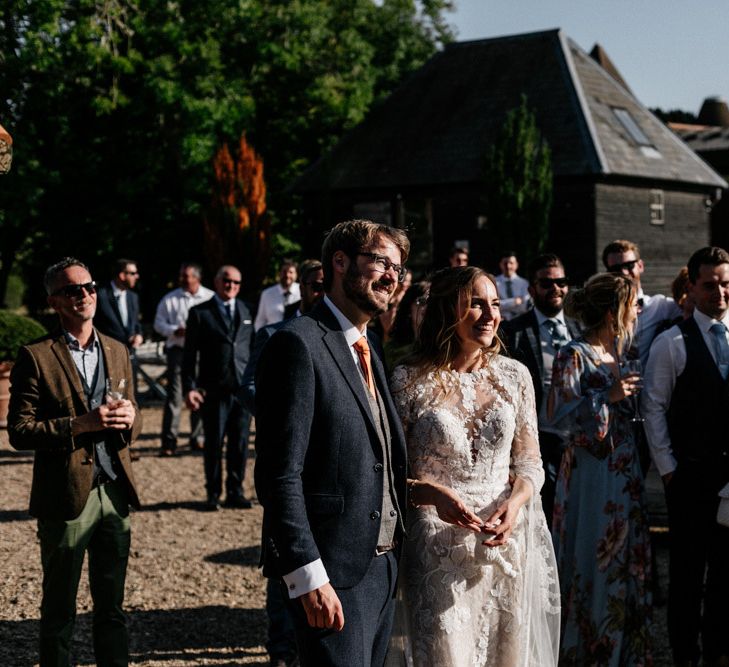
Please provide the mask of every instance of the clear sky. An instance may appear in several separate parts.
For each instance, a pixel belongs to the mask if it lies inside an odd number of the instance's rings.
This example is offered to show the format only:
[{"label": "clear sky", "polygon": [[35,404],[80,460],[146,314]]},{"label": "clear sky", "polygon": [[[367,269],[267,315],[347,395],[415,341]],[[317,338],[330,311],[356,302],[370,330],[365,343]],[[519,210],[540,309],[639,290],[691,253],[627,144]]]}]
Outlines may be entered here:
[{"label": "clear sky", "polygon": [[638,99],[647,107],[660,107],[666,110],[676,108],[697,113],[705,97],[716,95],[729,99],[729,0],[454,0],[456,11],[450,15],[450,22],[457,28],[457,40],[468,40],[560,28],[588,53],[596,42],[600,43]]}]

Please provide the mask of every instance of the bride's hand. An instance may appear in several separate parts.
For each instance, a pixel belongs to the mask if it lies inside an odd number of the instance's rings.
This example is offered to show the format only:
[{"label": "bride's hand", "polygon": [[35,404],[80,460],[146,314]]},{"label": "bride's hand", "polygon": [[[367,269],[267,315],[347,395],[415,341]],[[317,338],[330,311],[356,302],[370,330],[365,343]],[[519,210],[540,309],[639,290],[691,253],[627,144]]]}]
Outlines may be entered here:
[{"label": "bride's hand", "polygon": [[434,482],[411,479],[408,482],[408,490],[410,503],[415,507],[426,505],[433,505],[442,521],[479,533],[483,530],[483,522],[479,516],[469,509],[454,490]]},{"label": "bride's hand", "polygon": [[499,506],[493,514],[487,519],[482,528],[482,532],[491,536],[481,543],[486,546],[501,546],[507,542],[511,534],[522,503],[518,502],[514,498],[510,498]]},{"label": "bride's hand", "polygon": [[456,525],[475,532],[480,533],[483,526],[483,521],[472,511],[465,505],[456,492],[449,488],[441,485],[430,483],[430,498],[441,520],[451,524]]}]

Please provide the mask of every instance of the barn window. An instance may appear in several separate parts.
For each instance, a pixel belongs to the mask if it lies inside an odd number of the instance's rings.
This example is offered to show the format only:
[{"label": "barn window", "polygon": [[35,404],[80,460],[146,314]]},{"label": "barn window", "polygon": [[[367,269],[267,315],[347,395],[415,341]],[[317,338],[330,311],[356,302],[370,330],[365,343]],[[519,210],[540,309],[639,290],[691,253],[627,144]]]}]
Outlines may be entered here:
[{"label": "barn window", "polygon": [[664,216],[664,194],[662,190],[655,189],[650,191],[650,202],[649,206],[650,216],[650,224],[655,225],[663,225],[665,221]]},{"label": "barn window", "polygon": [[616,117],[629,136],[640,146],[652,146],[652,144],[640,126],[629,111],[623,108],[613,108],[613,111]]}]

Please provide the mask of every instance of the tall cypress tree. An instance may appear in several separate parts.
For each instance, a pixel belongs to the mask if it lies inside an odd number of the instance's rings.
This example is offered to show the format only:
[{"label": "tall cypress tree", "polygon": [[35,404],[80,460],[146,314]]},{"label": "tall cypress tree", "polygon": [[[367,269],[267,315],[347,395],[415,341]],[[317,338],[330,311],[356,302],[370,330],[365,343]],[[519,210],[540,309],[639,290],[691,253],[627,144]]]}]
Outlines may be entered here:
[{"label": "tall cypress tree", "polygon": [[514,250],[525,265],[544,249],[548,238],[553,181],[550,149],[537,127],[535,114],[528,108],[526,95],[522,95],[520,105],[508,112],[503,126],[488,154],[486,162],[486,202],[489,236],[495,248],[501,251]]}]

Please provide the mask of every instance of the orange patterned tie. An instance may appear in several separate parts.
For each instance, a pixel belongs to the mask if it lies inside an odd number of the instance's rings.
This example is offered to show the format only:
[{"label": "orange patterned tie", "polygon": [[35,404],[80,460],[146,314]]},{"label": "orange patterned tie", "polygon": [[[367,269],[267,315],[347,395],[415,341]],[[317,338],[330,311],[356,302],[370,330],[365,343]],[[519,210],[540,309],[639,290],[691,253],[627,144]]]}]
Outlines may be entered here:
[{"label": "orange patterned tie", "polygon": [[368,387],[369,391],[373,398],[376,398],[375,388],[372,370],[369,345],[365,336],[362,336],[353,346],[358,355],[365,381]]}]

